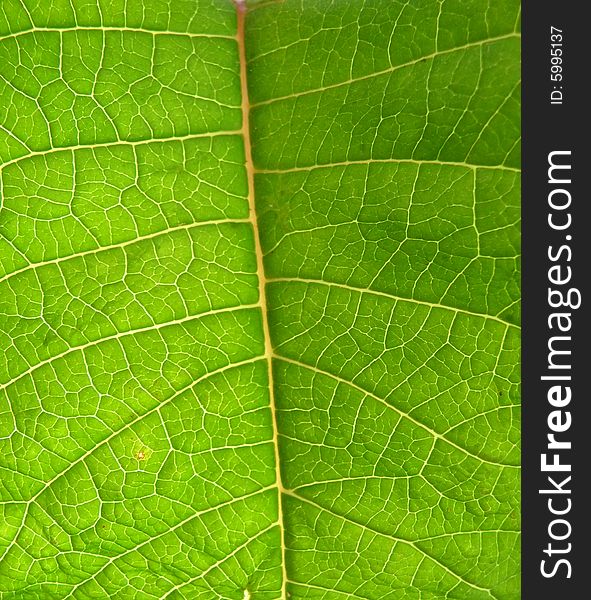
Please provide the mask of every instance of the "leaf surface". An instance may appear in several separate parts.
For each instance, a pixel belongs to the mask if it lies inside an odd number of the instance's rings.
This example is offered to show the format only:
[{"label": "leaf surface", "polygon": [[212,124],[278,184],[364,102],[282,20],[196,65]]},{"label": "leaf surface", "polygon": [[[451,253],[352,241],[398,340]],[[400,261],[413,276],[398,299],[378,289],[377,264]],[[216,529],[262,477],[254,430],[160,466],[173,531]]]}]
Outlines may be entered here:
[{"label": "leaf surface", "polygon": [[292,0],[253,3],[246,14],[227,0],[8,1],[0,8],[0,512],[0,596],[11,600],[117,598],[222,599],[513,600],[519,598],[519,245],[519,3],[451,0],[415,2]]}]

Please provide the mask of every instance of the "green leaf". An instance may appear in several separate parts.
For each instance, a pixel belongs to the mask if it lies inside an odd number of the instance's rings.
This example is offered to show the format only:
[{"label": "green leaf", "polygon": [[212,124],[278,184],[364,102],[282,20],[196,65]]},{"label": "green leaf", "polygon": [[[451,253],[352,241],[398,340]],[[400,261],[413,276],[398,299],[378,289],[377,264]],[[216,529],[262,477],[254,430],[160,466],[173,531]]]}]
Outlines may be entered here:
[{"label": "green leaf", "polygon": [[0,10],[0,594],[6,600],[112,599],[283,600],[515,600],[519,599],[520,487],[519,376],[520,349],[519,228],[519,2],[515,0],[351,0],[263,0],[246,7],[224,0],[5,0]]}]

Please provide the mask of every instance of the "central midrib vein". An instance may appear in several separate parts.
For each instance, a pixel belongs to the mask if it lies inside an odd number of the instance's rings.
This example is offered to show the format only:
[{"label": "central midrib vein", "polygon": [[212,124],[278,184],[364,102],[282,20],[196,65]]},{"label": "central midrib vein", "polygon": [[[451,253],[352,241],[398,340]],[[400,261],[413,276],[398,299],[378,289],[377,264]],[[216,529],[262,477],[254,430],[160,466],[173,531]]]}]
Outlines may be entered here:
[{"label": "central midrib vein", "polygon": [[244,0],[235,0],[237,11],[237,40],[239,52],[241,92],[242,124],[241,132],[243,136],[248,189],[249,214],[254,234],[254,242],[257,265],[257,273],[259,285],[259,304],[261,311],[265,350],[265,357],[268,369],[268,382],[273,431],[273,441],[276,475],[276,483],[278,491],[278,523],[281,534],[281,553],[282,579],[281,598],[285,600],[287,596],[286,589],[287,577],[285,555],[285,532],[283,516],[282,496],[285,490],[281,478],[278,438],[277,409],[275,400],[272,365],[272,358],[273,354],[268,319],[265,290],[266,278],[264,268],[264,263],[255,205],[254,166],[252,158],[249,119],[250,108],[247,81],[247,67],[245,43],[245,29],[246,5]]}]

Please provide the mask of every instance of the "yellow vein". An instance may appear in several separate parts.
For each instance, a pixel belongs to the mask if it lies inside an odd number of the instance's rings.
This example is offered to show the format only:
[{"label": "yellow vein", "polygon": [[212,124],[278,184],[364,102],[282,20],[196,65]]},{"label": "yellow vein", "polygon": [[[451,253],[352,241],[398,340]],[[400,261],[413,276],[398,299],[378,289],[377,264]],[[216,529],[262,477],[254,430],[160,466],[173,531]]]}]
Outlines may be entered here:
[{"label": "yellow vein", "polygon": [[119,27],[83,26],[81,27],[34,27],[27,29],[16,31],[6,35],[0,36],[0,42],[25,36],[29,34],[43,33],[92,32],[105,32],[110,33],[115,32],[124,33],[128,32],[133,33],[141,33],[155,36],[158,35],[181,36],[199,39],[234,39],[232,35],[187,32],[167,30],[156,30],[138,27]]},{"label": "yellow vein", "polygon": [[[223,502],[213,507],[202,511],[198,511],[169,528],[153,536],[125,551],[108,559],[98,570],[85,579],[82,580],[73,586],[68,595],[62,599],[65,600],[72,597],[75,591],[90,581],[92,581],[108,567],[131,553],[136,552],[142,548],[151,544],[155,541],[176,531],[193,520],[204,515],[208,515],[225,507],[263,494],[274,486],[269,486]],[[202,574],[202,576],[206,575],[210,570],[216,567],[232,556],[244,546],[246,546],[276,525],[273,523],[242,544],[229,555],[217,563],[215,563]],[[170,592],[169,592],[161,598],[166,598]]]},{"label": "yellow vein", "polygon": [[148,240],[182,231],[190,231],[197,228],[214,225],[249,223],[249,219],[221,219],[197,222],[168,228],[137,237],[118,243],[102,246],[68,255],[34,263],[31,263],[21,268],[6,274],[0,278],[0,284],[9,279],[17,275],[32,269],[40,268],[49,265],[53,265],[72,260],[98,254],[102,252],[117,249],[123,249],[129,246],[143,241]]},{"label": "yellow vein", "polygon": [[[276,359],[311,371],[318,374],[323,375],[336,381],[353,388],[367,397],[371,398],[408,420],[431,435],[434,439],[439,440],[450,445],[466,455],[480,462],[499,468],[520,468],[520,466],[511,464],[492,461],[484,458],[455,443],[442,434],[436,431],[413,417],[408,413],[391,404],[385,399],[357,384],[345,378],[310,364],[278,354],[275,354]],[[286,493],[291,490],[285,490]]]},{"label": "yellow vein", "polygon": [[265,100],[252,104],[250,108],[255,108],[280,101],[321,92],[349,85],[361,81],[370,79],[394,72],[401,69],[415,65],[424,61],[433,59],[439,56],[446,55],[496,42],[514,38],[519,38],[520,34],[511,33],[470,43],[441,51],[437,51],[427,55],[421,56],[413,60],[397,65],[391,66],[383,70],[354,78],[351,78],[344,81],[316,88]]},{"label": "yellow vein", "polygon": [[349,516],[341,514],[332,510],[313,500],[290,491],[288,494],[301,502],[311,505],[322,511],[335,516],[377,537],[383,537],[398,543],[410,546],[447,572],[447,573],[469,586],[480,591],[488,593],[491,598],[495,598],[490,589],[479,586],[465,578],[448,567],[437,558],[429,553],[418,545],[417,543],[407,539],[382,532],[358,521]]},{"label": "yellow vein", "polygon": [[135,329],[132,329],[92,340],[84,344],[70,347],[57,355],[53,355],[33,365],[10,380],[0,384],[0,391],[8,387],[42,367],[76,352],[85,350],[103,343],[114,340],[147,332],[157,331],[164,328],[180,325],[209,316],[217,315],[225,313],[242,311],[259,307],[259,304],[248,304],[250,305],[231,306],[218,309],[214,309],[200,314],[190,315],[178,319],[155,324]]},{"label": "yellow vein", "polygon": [[298,172],[306,172],[318,169],[337,167],[344,167],[356,165],[387,164],[400,164],[427,165],[442,166],[461,167],[473,170],[500,170],[520,173],[522,169],[501,165],[481,165],[458,161],[431,160],[427,160],[396,158],[369,158],[371,159],[352,160],[321,164],[315,165],[290,167],[283,169],[257,169],[256,174],[278,174]]},{"label": "yellow vein", "polygon": [[[254,363],[261,359],[260,355],[238,362],[229,364],[204,374],[178,390],[151,409],[138,415],[135,419],[126,423],[121,427],[113,431],[77,458],[68,464],[66,468],[58,472],[49,480],[45,482],[40,481],[43,485],[32,497],[24,502],[26,506],[20,526],[13,538],[13,544],[17,542],[19,535],[25,524],[30,506],[35,503],[38,498],[57,481],[73,469],[74,467],[83,462],[97,450],[105,445],[123,432],[128,430],[136,424],[155,412],[160,412],[163,407],[172,402],[181,395],[197,386],[200,383],[212,377],[230,370]],[[0,558],[0,562],[12,545],[8,544],[5,552]]]},{"label": "yellow vein", "polygon": [[115,140],[107,142],[101,142],[93,144],[83,144],[51,148],[37,151],[31,151],[27,154],[12,159],[4,163],[0,164],[0,171],[9,166],[35,156],[42,156],[67,151],[74,151],[88,149],[92,150],[100,148],[106,148],[124,146],[135,147],[150,144],[170,142],[181,142],[194,139],[220,137],[227,136],[238,135],[242,132],[239,130],[230,130],[228,131],[206,132],[193,134],[189,134],[182,136],[174,136],[148,139],[134,141],[132,140]]},{"label": "yellow vein", "polygon": [[[161,597],[161,600],[165,600],[167,598],[173,593],[180,590],[184,587],[191,584],[200,579],[204,579],[206,575],[226,562],[235,556],[241,551],[245,549],[248,545],[260,538],[278,525],[275,523],[271,524],[259,532],[252,538],[248,539],[240,545],[236,547],[233,551],[213,564],[200,574],[178,584],[169,590],[165,595]],[[243,600],[250,600],[251,596],[249,590],[245,588],[243,595]],[[266,488],[260,492],[267,491],[268,488]]]},{"label": "yellow vein", "polygon": [[239,52],[242,101],[242,132],[244,141],[245,157],[248,185],[248,196],[250,211],[250,216],[253,228],[259,286],[259,303],[262,314],[262,321],[265,346],[265,357],[267,361],[270,399],[270,406],[272,414],[274,455],[275,456],[276,483],[278,491],[278,523],[281,530],[282,598],[287,599],[286,589],[287,579],[285,556],[285,533],[283,515],[282,496],[284,489],[281,476],[278,438],[277,412],[273,380],[272,361],[272,347],[268,319],[265,291],[265,285],[266,281],[264,268],[263,255],[256,212],[254,180],[254,169],[249,124],[250,107],[247,80],[247,62],[245,44],[245,33],[246,5],[245,0],[236,0],[237,18],[237,40]]},{"label": "yellow vein", "polygon": [[516,329],[520,329],[519,325],[504,320],[497,316],[467,310],[447,305],[404,297],[381,291],[353,286],[347,284],[307,278],[289,277],[279,278],[281,277],[267,279],[271,283],[305,283],[309,285],[322,285],[335,288],[342,289],[358,293],[364,293],[370,295],[383,297],[391,300],[416,304],[433,308],[451,311],[457,314],[461,314],[498,322],[506,327],[511,327]]}]

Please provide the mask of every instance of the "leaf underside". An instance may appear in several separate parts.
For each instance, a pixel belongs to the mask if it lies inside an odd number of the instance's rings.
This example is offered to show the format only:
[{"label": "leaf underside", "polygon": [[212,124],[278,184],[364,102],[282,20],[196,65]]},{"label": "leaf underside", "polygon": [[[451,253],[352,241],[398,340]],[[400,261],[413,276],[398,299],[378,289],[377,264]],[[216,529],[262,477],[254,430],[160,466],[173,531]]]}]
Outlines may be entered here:
[{"label": "leaf underside", "polygon": [[[243,31],[231,0],[5,0],[0,9],[0,598],[8,600],[116,599],[515,600],[519,598],[520,487],[519,364],[520,13],[518,0],[294,0],[253,2]],[[242,120],[245,106],[249,111],[249,136]]]}]

